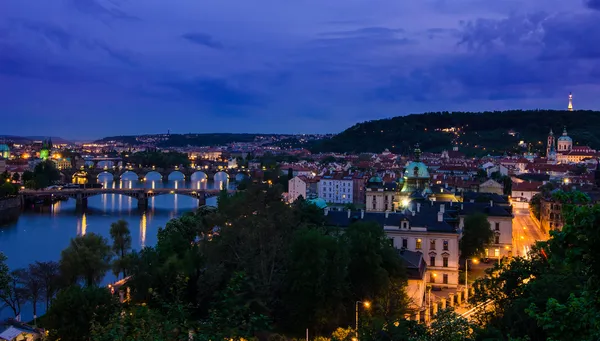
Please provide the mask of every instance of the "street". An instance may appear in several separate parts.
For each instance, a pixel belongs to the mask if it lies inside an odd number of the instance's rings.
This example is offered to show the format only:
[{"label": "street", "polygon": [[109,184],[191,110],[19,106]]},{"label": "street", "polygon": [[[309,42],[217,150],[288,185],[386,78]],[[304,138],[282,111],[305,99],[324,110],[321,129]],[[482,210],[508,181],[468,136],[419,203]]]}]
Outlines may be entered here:
[{"label": "street", "polygon": [[548,236],[540,230],[535,221],[531,217],[527,209],[517,209],[514,211],[513,226],[513,244],[514,256],[526,256],[532,245],[537,241],[547,240]]}]

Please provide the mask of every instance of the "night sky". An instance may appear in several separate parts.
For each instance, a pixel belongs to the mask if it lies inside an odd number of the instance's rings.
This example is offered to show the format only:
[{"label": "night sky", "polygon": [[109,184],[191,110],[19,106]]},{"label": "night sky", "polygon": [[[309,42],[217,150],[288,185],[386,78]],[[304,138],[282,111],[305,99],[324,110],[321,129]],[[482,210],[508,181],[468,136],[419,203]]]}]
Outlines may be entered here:
[{"label": "night sky", "polygon": [[596,109],[600,108],[600,0],[436,0],[89,0],[4,0],[0,1],[0,134],[61,136],[76,139],[94,138],[109,135],[172,132],[254,132],[309,133],[338,132],[359,121],[430,111],[526,109],[541,108],[566,109],[568,92],[573,91],[575,109]]}]

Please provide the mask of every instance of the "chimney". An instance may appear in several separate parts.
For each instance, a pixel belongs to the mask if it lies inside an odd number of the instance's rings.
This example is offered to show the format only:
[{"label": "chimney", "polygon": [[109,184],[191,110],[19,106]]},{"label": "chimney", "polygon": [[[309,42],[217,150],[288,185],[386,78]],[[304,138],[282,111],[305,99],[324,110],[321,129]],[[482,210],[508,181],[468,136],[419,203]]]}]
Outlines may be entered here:
[{"label": "chimney", "polygon": [[385,218],[387,219],[389,216],[389,211],[386,210],[385,213]]},{"label": "chimney", "polygon": [[474,199],[470,199],[470,202],[473,203],[475,202]]},{"label": "chimney", "polygon": [[490,200],[490,207],[493,207],[493,200]]},{"label": "chimney", "polygon": [[415,217],[416,213],[415,211],[411,211],[413,217],[414,215]]},{"label": "chimney", "polygon": [[444,213],[440,211],[439,213],[438,211],[438,222],[443,222],[443,219]]},{"label": "chimney", "polygon": [[349,208],[347,211],[347,217],[350,218],[351,216],[351,211]]},{"label": "chimney", "polygon": [[361,209],[361,219],[364,219],[364,215],[365,211],[364,209]]},{"label": "chimney", "polygon": [[445,204],[441,204],[440,207],[440,212],[443,214],[445,211]]},{"label": "chimney", "polygon": [[434,200],[430,200],[431,207],[433,207],[434,202],[432,201]]},{"label": "chimney", "polygon": [[461,210],[465,209],[464,208],[464,204],[462,202],[460,206]]},{"label": "chimney", "polygon": [[421,204],[419,203],[417,203],[416,211],[419,212],[420,212]]},{"label": "chimney", "polygon": [[448,183],[445,183],[444,186],[446,188],[448,188]]},{"label": "chimney", "polygon": [[327,216],[329,212],[329,207],[325,207],[324,210],[324,215]]}]

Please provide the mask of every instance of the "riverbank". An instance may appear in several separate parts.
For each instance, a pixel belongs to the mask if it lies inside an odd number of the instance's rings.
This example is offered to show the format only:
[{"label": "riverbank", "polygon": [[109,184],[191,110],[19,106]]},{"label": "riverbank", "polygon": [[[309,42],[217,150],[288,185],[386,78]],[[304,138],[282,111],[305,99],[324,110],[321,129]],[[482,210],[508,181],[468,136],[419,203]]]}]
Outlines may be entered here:
[{"label": "riverbank", "polygon": [[17,197],[11,197],[0,199],[0,225],[6,224],[13,221],[17,220],[19,216],[21,208],[21,200]]}]

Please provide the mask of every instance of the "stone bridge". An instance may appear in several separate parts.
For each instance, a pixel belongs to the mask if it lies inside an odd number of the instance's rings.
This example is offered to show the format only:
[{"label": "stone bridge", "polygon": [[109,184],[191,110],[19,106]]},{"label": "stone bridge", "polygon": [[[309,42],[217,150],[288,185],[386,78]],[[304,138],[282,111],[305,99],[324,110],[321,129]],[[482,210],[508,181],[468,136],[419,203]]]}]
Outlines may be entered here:
[{"label": "stone bridge", "polygon": [[[89,189],[65,189],[43,190],[22,190],[19,194],[23,202],[26,199],[52,196],[54,195],[67,197],[76,199],[76,206],[82,208],[87,206],[87,198],[97,195],[106,194],[119,194],[137,199],[138,203],[138,208],[145,209],[148,207],[148,199],[155,196],[170,194],[177,194],[189,196],[198,199],[198,205],[202,206],[206,204],[206,199],[217,196],[222,191],[207,189],[201,190],[185,188],[183,189],[167,189],[169,188],[154,189],[136,188],[132,189],[114,188],[91,188]],[[228,193],[234,193],[235,191],[229,189]]]},{"label": "stone bridge", "polygon": [[154,172],[160,174],[162,180],[168,180],[169,175],[181,173],[186,180],[191,180],[193,175],[199,180],[204,179],[208,180],[213,179],[219,173],[227,175],[227,179],[234,180],[238,174],[242,174],[246,176],[250,176],[249,170],[245,169],[228,170],[208,169],[184,168],[134,168],[116,167],[114,168],[86,168],[81,170],[73,169],[65,169],[60,171],[64,178],[64,182],[70,182],[78,174],[85,174],[89,182],[93,183],[97,181],[98,177],[102,174],[107,173],[111,174],[115,180],[120,179],[124,174],[129,172],[135,174],[140,179],[146,178],[149,174]]}]

